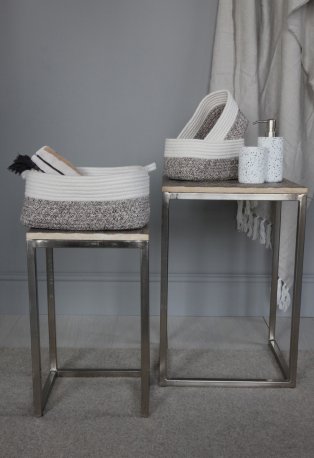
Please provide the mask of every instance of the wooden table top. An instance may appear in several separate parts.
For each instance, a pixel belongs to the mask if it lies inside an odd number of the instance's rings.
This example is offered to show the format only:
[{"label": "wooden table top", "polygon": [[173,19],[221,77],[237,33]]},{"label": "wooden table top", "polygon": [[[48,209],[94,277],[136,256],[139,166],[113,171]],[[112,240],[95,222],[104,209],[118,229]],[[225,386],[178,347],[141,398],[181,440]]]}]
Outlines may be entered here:
[{"label": "wooden table top", "polygon": [[177,193],[223,193],[228,194],[232,193],[239,194],[307,194],[309,189],[305,187],[292,182],[285,179],[279,183],[247,184],[239,183],[237,180],[205,182],[172,180],[167,177],[163,177],[162,192]]},{"label": "wooden table top", "polygon": [[26,234],[26,240],[76,240],[99,241],[145,241],[149,240],[149,233],[148,226],[146,226],[142,229],[125,231],[63,231],[59,230],[29,229]]}]

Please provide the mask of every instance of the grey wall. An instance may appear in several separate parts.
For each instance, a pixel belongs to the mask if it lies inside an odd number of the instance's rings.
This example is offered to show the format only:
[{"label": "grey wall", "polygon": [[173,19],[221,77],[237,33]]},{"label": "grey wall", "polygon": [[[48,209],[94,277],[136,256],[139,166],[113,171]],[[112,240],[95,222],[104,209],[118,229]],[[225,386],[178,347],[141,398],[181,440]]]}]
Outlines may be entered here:
[{"label": "grey wall", "polygon": [[[27,313],[27,300],[24,231],[18,220],[23,196],[23,181],[7,172],[6,168],[18,152],[30,154],[47,143],[78,165],[111,166],[157,162],[159,172],[152,174],[151,190],[152,194],[151,293],[152,313],[157,314],[159,305],[160,193],[162,159],[164,139],[178,134],[207,90],[217,4],[217,0],[93,0],[89,1],[79,0],[1,0],[0,32],[1,72],[0,168],[1,208],[0,313]],[[174,205],[172,216],[173,243],[171,248],[170,283],[171,314],[260,314],[265,312],[268,295],[269,253],[234,230],[235,205],[226,203],[179,202]],[[58,313],[138,313],[138,256],[134,251],[86,250],[63,251],[56,253]],[[312,316],[313,270],[311,235],[314,224],[314,212],[310,211],[309,217],[303,314]],[[40,292],[44,294],[44,283],[40,281]],[[43,263],[40,257],[39,270],[43,272]]]}]

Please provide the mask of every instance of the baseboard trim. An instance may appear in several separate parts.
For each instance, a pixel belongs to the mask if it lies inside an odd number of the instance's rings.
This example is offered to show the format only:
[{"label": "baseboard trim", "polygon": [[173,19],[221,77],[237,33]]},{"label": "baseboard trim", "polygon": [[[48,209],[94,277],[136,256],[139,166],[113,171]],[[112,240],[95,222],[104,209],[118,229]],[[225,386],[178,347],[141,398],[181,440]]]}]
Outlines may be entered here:
[{"label": "baseboard trim", "polygon": [[[174,315],[201,316],[260,316],[268,313],[270,288],[270,276],[262,274],[169,273],[169,312]],[[139,313],[139,273],[121,272],[70,272],[55,272],[57,308],[58,313],[67,314],[104,314],[133,315]],[[28,307],[27,276],[25,272],[2,272],[0,276],[0,313],[4,314],[11,313],[27,313]],[[301,316],[314,316],[313,298],[314,292],[314,274],[304,274]],[[158,315],[160,304],[160,274],[151,272],[150,279],[150,293],[151,313]],[[39,285],[40,307],[41,314],[45,309],[45,303],[46,289],[44,272],[39,272]]]},{"label": "baseboard trim", "polygon": [[[250,283],[269,283],[270,279],[270,275],[264,274],[227,274],[197,273],[169,273],[169,282],[174,283]],[[123,272],[55,272],[55,280],[62,282],[94,282],[117,283],[121,282],[126,283],[140,282],[139,273]],[[24,272],[2,272],[0,275],[0,282],[27,282],[27,274]],[[150,283],[160,283],[160,273],[150,273]],[[303,283],[314,283],[314,274],[303,274]],[[45,272],[38,272],[38,281],[45,281]]]}]

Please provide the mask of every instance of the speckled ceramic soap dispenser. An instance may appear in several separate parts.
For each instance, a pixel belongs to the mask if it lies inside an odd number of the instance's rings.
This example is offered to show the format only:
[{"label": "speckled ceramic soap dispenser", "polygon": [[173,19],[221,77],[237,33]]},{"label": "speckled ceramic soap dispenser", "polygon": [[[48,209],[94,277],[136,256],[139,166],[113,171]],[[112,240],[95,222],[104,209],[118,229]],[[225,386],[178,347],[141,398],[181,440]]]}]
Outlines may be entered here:
[{"label": "speckled ceramic soap dispenser", "polygon": [[263,147],[267,149],[266,161],[265,174],[265,182],[281,182],[283,178],[283,150],[284,142],[282,137],[276,137],[276,120],[274,119],[265,120],[257,121],[253,124],[260,123],[266,123],[265,137],[258,137],[258,146]]}]

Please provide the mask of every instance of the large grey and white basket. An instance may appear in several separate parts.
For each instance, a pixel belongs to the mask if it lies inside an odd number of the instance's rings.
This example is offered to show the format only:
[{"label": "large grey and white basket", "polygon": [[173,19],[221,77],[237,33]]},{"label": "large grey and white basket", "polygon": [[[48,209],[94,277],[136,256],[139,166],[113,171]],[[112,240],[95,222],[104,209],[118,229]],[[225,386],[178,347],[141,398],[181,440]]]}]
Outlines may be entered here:
[{"label": "large grey and white basket", "polygon": [[197,108],[193,116],[176,139],[167,139],[165,145],[164,172],[170,179],[199,181],[206,180],[221,180],[236,179],[238,175],[238,162],[239,152],[244,145],[244,135],[248,122],[229,91],[223,90],[211,93],[203,99]]},{"label": "large grey and white basket", "polygon": [[24,205],[22,209],[21,220],[25,226],[39,228],[69,230],[119,230],[138,229],[143,227],[148,223],[150,214],[149,193],[149,172],[156,169],[155,163],[145,167],[138,166],[103,168],[80,168],[82,176],[63,176],[51,175],[35,171],[24,172],[23,176],[26,180]]}]

